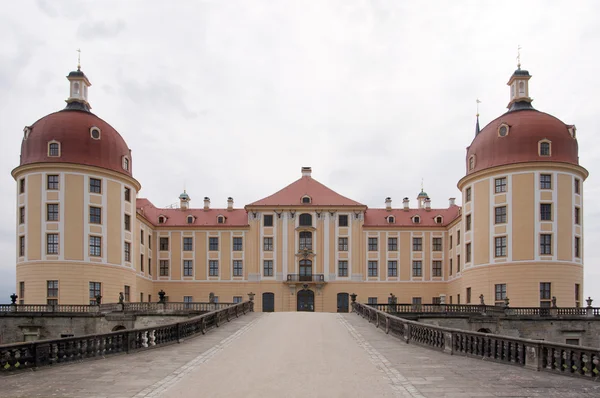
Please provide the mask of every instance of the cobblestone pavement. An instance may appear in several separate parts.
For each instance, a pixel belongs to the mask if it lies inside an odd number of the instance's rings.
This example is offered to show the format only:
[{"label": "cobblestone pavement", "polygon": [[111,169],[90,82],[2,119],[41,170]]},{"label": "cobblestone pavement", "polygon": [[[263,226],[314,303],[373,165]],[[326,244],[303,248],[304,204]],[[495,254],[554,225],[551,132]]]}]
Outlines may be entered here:
[{"label": "cobblestone pavement", "polygon": [[600,397],[600,383],[530,370],[476,359],[450,355],[405,343],[385,333],[355,314],[301,313],[281,313],[263,314],[253,313],[234,320],[203,336],[182,343],[140,353],[22,373],[0,378],[0,397],[136,397],[271,397],[411,397],[416,398],[473,397]]}]

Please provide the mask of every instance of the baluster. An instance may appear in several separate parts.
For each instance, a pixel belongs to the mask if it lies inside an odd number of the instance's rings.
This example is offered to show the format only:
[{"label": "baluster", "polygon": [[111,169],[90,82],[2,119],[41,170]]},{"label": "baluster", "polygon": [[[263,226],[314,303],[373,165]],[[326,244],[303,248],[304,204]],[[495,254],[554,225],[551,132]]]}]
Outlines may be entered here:
[{"label": "baluster", "polygon": [[155,346],[156,344],[156,329],[155,331],[154,329],[150,331],[149,336],[149,345],[151,346]]}]

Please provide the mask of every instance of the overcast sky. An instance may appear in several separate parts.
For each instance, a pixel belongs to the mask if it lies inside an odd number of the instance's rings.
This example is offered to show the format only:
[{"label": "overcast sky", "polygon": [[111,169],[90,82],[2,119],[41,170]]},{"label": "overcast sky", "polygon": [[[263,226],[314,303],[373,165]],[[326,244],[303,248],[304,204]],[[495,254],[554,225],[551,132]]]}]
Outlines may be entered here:
[{"label": "overcast sky", "polygon": [[505,84],[516,67],[517,46],[522,45],[522,66],[531,72],[530,90],[534,107],[577,126],[581,164],[591,172],[585,186],[585,294],[600,299],[600,211],[596,205],[600,197],[600,141],[598,112],[600,27],[600,1],[499,1],[421,2],[392,0],[208,1],[43,1],[21,0],[0,8],[0,149],[0,215],[5,222],[0,225],[0,302],[9,302],[8,295],[15,290],[16,221],[16,185],[9,172],[18,165],[22,128],[47,114],[63,108],[68,94],[67,73],[76,68],[78,47],[82,49],[82,69],[93,83],[89,93],[92,111],[118,129],[132,150],[134,176],[142,183],[141,195],[160,207],[176,202],[185,185],[195,207],[202,207],[202,198],[209,195],[213,206],[226,207],[226,197],[233,196],[237,208],[268,195],[299,178],[301,166],[312,166],[314,178],[344,195],[372,207],[384,207],[384,197],[392,196],[395,208],[405,196],[415,199],[423,179],[433,207],[447,207],[449,197],[461,197],[455,185],[464,174],[466,148],[473,140],[477,97],[481,100],[480,109],[482,127],[505,111],[510,91]]}]

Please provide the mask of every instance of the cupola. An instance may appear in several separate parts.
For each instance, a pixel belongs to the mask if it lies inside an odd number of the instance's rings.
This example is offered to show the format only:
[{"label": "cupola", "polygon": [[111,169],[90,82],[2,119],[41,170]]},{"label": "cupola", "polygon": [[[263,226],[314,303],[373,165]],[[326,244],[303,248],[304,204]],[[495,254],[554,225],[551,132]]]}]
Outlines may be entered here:
[{"label": "cupola", "polygon": [[429,198],[427,193],[425,191],[424,193],[423,187],[417,197],[418,204],[418,208],[421,209],[425,207],[425,200]]},{"label": "cupola", "polygon": [[180,209],[187,210],[189,207],[189,203],[191,199],[184,189],[184,192],[179,196],[180,204]]},{"label": "cupola", "polygon": [[91,107],[88,100],[88,88],[91,84],[87,77],[81,70],[80,60],[78,60],[77,71],[71,71],[67,77],[70,83],[70,91],[68,99],[66,100],[67,104],[67,109],[75,109],[79,110],[90,111]]},{"label": "cupola", "polygon": [[506,107],[511,111],[525,109],[532,109],[531,101],[533,101],[529,96],[528,80],[532,77],[527,70],[521,70],[520,55],[519,53],[518,60],[517,69],[510,78],[507,84],[510,88],[510,101]]}]

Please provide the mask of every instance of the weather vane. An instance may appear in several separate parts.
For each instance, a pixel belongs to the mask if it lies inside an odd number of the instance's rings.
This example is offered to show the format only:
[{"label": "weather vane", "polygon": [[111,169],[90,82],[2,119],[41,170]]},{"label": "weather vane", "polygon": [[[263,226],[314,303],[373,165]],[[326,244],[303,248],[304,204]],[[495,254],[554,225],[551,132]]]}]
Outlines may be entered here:
[{"label": "weather vane", "polygon": [[518,65],[517,63],[518,69],[520,69],[521,65],[521,56],[520,51],[522,48],[519,44],[518,47],[518,53],[517,57]]},{"label": "weather vane", "polygon": [[421,186],[421,190],[423,193],[424,187],[424,180],[422,177]]},{"label": "weather vane", "polygon": [[81,50],[79,49],[75,50],[78,52],[78,63],[77,67],[78,71],[80,70],[81,66],[80,58],[81,54]]},{"label": "weather vane", "polygon": [[479,114],[479,105],[481,102],[477,97],[476,101],[477,107],[477,113],[476,115],[478,118]]}]

